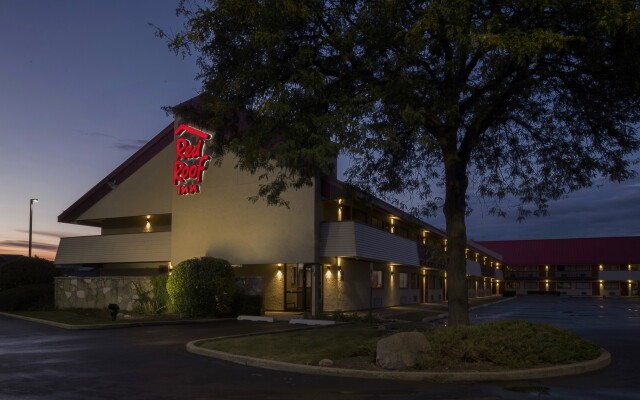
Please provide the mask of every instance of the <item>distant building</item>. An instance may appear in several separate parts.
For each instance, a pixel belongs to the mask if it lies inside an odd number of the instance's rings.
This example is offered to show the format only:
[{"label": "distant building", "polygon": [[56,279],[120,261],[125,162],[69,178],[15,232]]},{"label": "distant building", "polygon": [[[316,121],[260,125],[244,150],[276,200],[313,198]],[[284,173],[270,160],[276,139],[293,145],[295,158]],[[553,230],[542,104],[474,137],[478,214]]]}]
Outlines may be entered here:
[{"label": "distant building", "polygon": [[573,296],[637,296],[640,277],[640,236],[635,237],[616,237],[493,241],[483,241],[478,243],[501,254],[504,264],[505,291],[521,295],[537,293],[552,293]]}]

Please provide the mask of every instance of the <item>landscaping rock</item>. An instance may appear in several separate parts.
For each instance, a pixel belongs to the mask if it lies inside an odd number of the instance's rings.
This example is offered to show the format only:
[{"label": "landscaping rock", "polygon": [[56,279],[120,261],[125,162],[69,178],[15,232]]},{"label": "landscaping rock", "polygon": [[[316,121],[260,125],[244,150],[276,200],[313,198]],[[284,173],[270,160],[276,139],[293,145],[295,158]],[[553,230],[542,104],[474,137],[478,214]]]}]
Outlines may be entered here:
[{"label": "landscaping rock", "polygon": [[424,334],[417,332],[401,332],[378,341],[376,352],[376,364],[381,367],[387,369],[402,370],[415,367],[419,360],[426,357],[431,348]]},{"label": "landscaping rock", "polygon": [[319,361],[318,365],[322,367],[329,367],[333,366],[334,362],[332,360],[328,359],[323,359]]}]

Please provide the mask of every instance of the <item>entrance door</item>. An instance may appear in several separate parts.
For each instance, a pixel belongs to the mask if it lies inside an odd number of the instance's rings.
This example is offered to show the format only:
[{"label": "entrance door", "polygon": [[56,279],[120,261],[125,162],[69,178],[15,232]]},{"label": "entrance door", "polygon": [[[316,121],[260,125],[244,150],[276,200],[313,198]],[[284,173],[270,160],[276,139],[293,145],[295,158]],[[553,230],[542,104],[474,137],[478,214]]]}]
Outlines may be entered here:
[{"label": "entrance door", "polygon": [[285,311],[307,311],[311,309],[311,301],[312,297],[311,293],[312,273],[312,265],[308,264],[286,264],[285,273]]}]

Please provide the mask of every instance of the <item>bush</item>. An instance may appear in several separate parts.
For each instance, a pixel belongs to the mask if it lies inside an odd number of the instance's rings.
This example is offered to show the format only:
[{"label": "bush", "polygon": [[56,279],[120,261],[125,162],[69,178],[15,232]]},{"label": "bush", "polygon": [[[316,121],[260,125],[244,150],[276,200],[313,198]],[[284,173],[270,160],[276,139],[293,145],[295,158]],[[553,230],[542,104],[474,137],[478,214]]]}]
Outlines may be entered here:
[{"label": "bush", "polygon": [[209,315],[216,316],[231,313],[234,301],[235,287],[235,277],[231,266],[228,261],[209,257],[188,259],[175,266],[167,282],[167,291],[172,304],[179,313],[191,316]]},{"label": "bush", "polygon": [[435,329],[427,333],[427,337],[433,348],[433,357],[430,361],[432,367],[437,365],[452,366],[461,363],[468,363],[487,362],[510,368],[529,368],[544,365],[564,364],[595,359],[601,354],[598,346],[580,338],[572,332],[547,324],[536,324],[524,321],[510,321],[506,320],[479,324],[470,326],[459,326]]},{"label": "bush", "polygon": [[263,297],[259,295],[251,295],[236,293],[234,297],[234,305],[233,309],[235,315],[264,315],[263,302]]},{"label": "bush", "polygon": [[152,315],[171,311],[169,295],[168,296],[167,287],[168,275],[157,275],[150,278],[152,286],[151,290],[145,291],[139,283],[133,282],[138,296],[137,302],[138,306],[136,311]]},{"label": "bush", "polygon": [[53,284],[32,284],[8,289],[0,292],[0,310],[4,311],[27,310],[52,310],[54,307],[54,288]]},{"label": "bush", "polygon": [[61,274],[56,268],[52,261],[36,257],[31,258],[27,257],[21,257],[0,266],[0,291],[6,290],[26,285],[43,284],[53,284],[55,277]]}]

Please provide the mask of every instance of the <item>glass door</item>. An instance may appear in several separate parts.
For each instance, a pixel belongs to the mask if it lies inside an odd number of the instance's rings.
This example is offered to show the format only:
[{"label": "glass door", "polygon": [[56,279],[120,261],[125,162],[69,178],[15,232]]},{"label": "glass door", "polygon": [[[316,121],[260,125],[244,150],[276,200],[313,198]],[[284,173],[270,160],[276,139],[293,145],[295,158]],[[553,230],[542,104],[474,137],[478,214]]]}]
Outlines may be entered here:
[{"label": "glass door", "polygon": [[311,286],[312,266],[308,264],[285,264],[285,311],[306,311],[311,309]]}]

